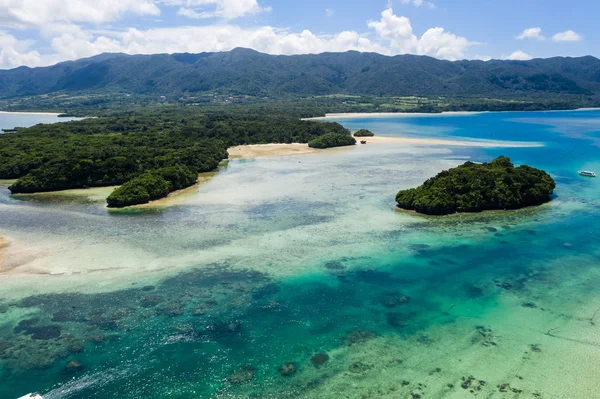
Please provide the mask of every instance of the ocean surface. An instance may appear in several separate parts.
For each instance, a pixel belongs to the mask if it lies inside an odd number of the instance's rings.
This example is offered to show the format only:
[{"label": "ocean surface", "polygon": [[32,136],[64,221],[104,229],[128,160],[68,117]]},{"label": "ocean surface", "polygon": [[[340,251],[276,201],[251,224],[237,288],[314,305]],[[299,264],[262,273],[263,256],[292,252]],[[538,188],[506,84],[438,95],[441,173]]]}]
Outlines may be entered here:
[{"label": "ocean surface", "polygon": [[82,118],[60,118],[55,114],[33,113],[0,113],[0,135],[3,129],[12,129],[16,127],[30,127],[42,123],[47,124],[51,123],[64,122],[81,119]]},{"label": "ocean surface", "polygon": [[[578,169],[600,170],[600,111],[551,112],[345,118],[338,121],[350,129],[368,128],[378,135],[429,138],[544,142],[543,148],[498,148],[411,145],[400,143],[371,144],[304,155],[230,161],[216,176],[164,208],[109,212],[103,206],[106,188],[29,196],[10,196],[6,186],[0,186],[0,235],[8,240],[0,283],[0,398],[13,398],[37,390],[47,398],[332,398],[600,398],[600,180],[578,176]],[[394,210],[394,194],[465,160],[488,161],[499,155],[549,171],[558,183],[554,198],[548,205],[516,211],[430,218]]]}]

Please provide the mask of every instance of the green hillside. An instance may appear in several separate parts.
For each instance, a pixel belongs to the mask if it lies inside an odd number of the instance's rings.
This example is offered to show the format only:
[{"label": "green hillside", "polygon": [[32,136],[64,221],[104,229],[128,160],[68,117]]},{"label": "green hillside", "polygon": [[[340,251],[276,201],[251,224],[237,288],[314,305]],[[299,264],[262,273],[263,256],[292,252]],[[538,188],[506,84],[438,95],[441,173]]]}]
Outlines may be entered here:
[{"label": "green hillside", "polygon": [[529,61],[445,61],[423,56],[405,55],[390,57],[372,53],[327,53],[316,55],[272,56],[245,49],[221,53],[138,55],[106,54],[88,59],[62,63],[49,67],[32,69],[24,67],[0,72],[0,98],[35,96],[54,93],[123,93],[147,96],[164,96],[171,98],[209,93],[276,98],[293,98],[339,94],[383,97],[434,96],[502,99],[511,98],[571,101],[587,104],[597,103],[600,98],[600,60],[593,57],[536,59]]}]

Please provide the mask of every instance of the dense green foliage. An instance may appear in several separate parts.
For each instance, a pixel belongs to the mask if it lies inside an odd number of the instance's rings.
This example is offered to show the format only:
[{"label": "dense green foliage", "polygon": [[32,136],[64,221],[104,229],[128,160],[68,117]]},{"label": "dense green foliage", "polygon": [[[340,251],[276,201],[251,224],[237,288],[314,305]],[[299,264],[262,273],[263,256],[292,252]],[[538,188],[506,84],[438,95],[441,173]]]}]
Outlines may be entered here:
[{"label": "dense green foliage", "polygon": [[[278,115],[260,115],[244,113],[201,113],[194,109],[180,108],[168,108],[142,112],[129,112],[113,116],[51,125],[38,125],[34,127],[0,135],[0,179],[20,179],[9,188],[14,193],[27,193],[59,190],[92,186],[102,186],[122,184],[149,171],[160,170],[161,179],[169,182],[170,191],[192,184],[186,174],[180,175],[180,170],[168,169],[177,166],[185,167],[195,174],[214,170],[222,159],[228,158],[226,147],[234,145],[275,142],[279,143],[306,142],[327,132],[349,133],[338,123],[324,123],[298,120],[294,117]],[[140,189],[127,188],[138,193],[138,199],[144,196]],[[150,199],[155,198],[154,190],[146,190]]]},{"label": "dense green foliage", "polygon": [[[405,55],[389,57],[378,54],[352,52],[282,57],[263,54],[247,49],[236,49],[229,52],[216,53],[139,55],[109,54],[43,68],[20,68],[0,72],[0,98],[35,96],[56,93],[77,95],[79,103],[85,103],[91,108],[103,107],[106,103],[127,101],[129,95],[151,98],[157,101],[188,98],[190,103],[206,104],[216,95],[235,97],[226,101],[234,101],[245,96],[260,98],[292,98],[343,94],[349,95],[385,97],[408,96],[494,99],[528,99],[540,102],[590,104],[597,103],[600,92],[600,60],[590,56],[577,58],[559,57],[526,61],[492,60],[487,62],[477,61],[446,61],[424,56]],[[91,93],[102,94],[106,97],[87,97]]]},{"label": "dense green foliage", "polygon": [[537,205],[549,201],[555,187],[555,182],[546,172],[524,165],[515,168],[508,157],[499,157],[490,163],[478,164],[468,162],[456,168],[441,172],[436,176],[428,180],[420,187],[399,192],[396,197],[399,208],[410,210],[414,210],[420,213],[435,215],[451,214],[457,212],[477,212],[487,210],[493,210],[516,209],[528,206]]},{"label": "dense green foliage", "polygon": [[353,136],[356,137],[373,137],[374,135],[375,134],[366,129],[361,129],[356,132],[355,132]]},{"label": "dense green foliage", "polygon": [[188,187],[196,183],[197,179],[197,173],[191,171],[188,167],[179,165],[160,169],[147,172],[127,182],[118,188],[107,198],[108,207],[122,207],[146,203],[152,200],[164,197],[173,191]]},{"label": "dense green foliage", "polygon": [[308,143],[309,147],[321,149],[328,148],[346,146],[355,145],[356,141],[351,135],[344,133],[328,133],[312,140]]}]

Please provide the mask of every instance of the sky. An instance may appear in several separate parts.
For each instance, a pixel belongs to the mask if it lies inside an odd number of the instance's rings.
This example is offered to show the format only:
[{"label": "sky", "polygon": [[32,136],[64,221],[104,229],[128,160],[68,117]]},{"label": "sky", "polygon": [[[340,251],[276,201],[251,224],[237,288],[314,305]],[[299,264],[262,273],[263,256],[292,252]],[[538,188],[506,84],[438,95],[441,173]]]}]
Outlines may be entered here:
[{"label": "sky", "polygon": [[109,52],[136,54],[227,51],[237,47],[251,48],[265,53],[287,55],[355,50],[389,55],[408,54],[426,55],[447,60],[474,59],[502,59],[525,60],[538,57],[600,55],[598,20],[600,3],[590,0],[416,0],[76,0],[0,0],[0,69],[43,66]]}]

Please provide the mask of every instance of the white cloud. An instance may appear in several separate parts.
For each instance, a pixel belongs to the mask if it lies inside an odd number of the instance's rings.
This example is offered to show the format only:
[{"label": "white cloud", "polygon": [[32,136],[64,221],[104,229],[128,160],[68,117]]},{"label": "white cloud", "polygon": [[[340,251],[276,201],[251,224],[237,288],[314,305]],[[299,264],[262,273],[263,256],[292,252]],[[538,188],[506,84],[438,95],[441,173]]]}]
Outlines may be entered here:
[{"label": "white cloud", "polygon": [[[402,4],[407,4],[405,5],[411,4],[417,7],[419,7],[424,6],[429,8],[432,9],[436,7],[434,3],[424,0],[402,0]],[[391,5],[388,1],[388,6],[391,7]]]},{"label": "white cloud", "polygon": [[516,38],[520,40],[527,39],[545,40],[545,37],[541,34],[542,30],[539,26],[534,28],[530,28],[526,29]]},{"label": "white cloud", "polygon": [[30,50],[32,43],[31,41],[23,40],[18,40],[13,36],[5,32],[0,31],[0,68],[11,68],[24,65],[37,66],[42,63],[40,54],[34,50]]},{"label": "white cloud", "polygon": [[177,14],[183,16],[197,19],[214,18],[232,19],[254,14],[271,11],[271,7],[262,7],[257,0],[162,0],[163,3],[172,6],[181,6]]},{"label": "white cloud", "polygon": [[152,0],[0,0],[0,25],[23,28],[28,27],[38,27],[50,22],[80,22],[101,23],[111,21],[119,18],[126,13],[133,13],[139,15],[160,15],[160,10]]},{"label": "white cloud", "polygon": [[408,18],[395,16],[391,9],[382,12],[382,20],[369,22],[368,26],[374,29],[377,41],[355,31],[345,31],[332,35],[317,35],[308,30],[297,33],[268,26],[255,28],[245,28],[230,24],[222,24],[203,26],[192,26],[143,30],[131,28],[125,31],[109,31],[97,33],[86,31],[74,25],[57,27],[47,34],[52,36],[51,46],[62,59],[73,59],[90,56],[104,52],[122,52],[132,54],[227,51],[237,47],[245,47],[271,54],[299,54],[346,51],[351,50],[387,54],[412,53],[427,55],[448,59],[457,59],[463,57],[468,47],[474,44],[466,39],[445,31],[441,28],[432,28],[425,32],[420,39],[415,36]]},{"label": "white cloud", "polygon": [[428,30],[419,39],[414,33],[409,19],[405,17],[395,15],[391,8],[382,12],[382,17],[380,21],[372,21],[368,23],[369,27],[375,30],[378,37],[389,42],[391,53],[414,53],[452,60],[463,58],[469,47],[479,43],[471,42],[465,38],[446,31],[440,27],[432,28]]},{"label": "white cloud", "polygon": [[[121,52],[131,54],[145,54],[187,52],[191,53],[225,51],[238,47],[251,48],[264,53],[286,55],[345,51],[352,50],[392,55],[406,53],[427,55],[452,60],[463,58],[471,45],[478,44],[437,27],[429,29],[420,38],[414,34],[409,18],[394,15],[392,8],[382,12],[380,20],[367,22],[372,31],[363,34],[355,31],[344,31],[330,35],[316,34],[308,30],[294,32],[269,26],[245,27],[225,22],[196,26],[147,29],[130,28],[119,30],[102,26],[95,29],[72,22],[57,21],[49,22],[38,28],[39,38],[44,44],[35,44],[46,51],[41,54],[31,48],[32,42],[18,40],[11,36],[2,47],[4,54],[0,62],[0,69],[22,65],[36,66],[52,64],[61,61],[88,57],[106,52]],[[189,4],[194,8],[202,1],[213,4],[212,0],[168,0],[172,6],[175,2],[186,1],[184,8]]]},{"label": "white cloud", "polygon": [[272,54],[297,54],[346,51],[351,50],[385,52],[386,49],[353,31],[346,31],[330,36],[318,36],[307,30],[300,33],[293,33],[269,27],[246,29],[233,25],[225,24],[199,27],[194,26],[145,30],[131,28],[124,32],[110,35],[95,35],[82,30],[69,32],[53,38],[51,42],[54,50],[64,59],[72,59],[87,57],[105,52],[123,52],[131,54],[144,54],[186,52],[194,53],[216,51],[227,51],[237,47],[245,47]]},{"label": "white cloud", "polygon": [[518,50],[509,55],[503,58],[510,60],[518,60],[522,61],[531,60],[533,57],[526,53],[520,50]]},{"label": "white cloud", "polygon": [[378,37],[388,41],[393,49],[399,52],[404,53],[409,52],[417,47],[418,39],[413,33],[412,27],[410,21],[407,17],[401,16],[399,17],[394,14],[391,8],[382,12],[380,21],[371,21],[367,24],[370,28],[374,29]]},{"label": "white cloud", "polygon": [[578,41],[582,40],[582,36],[572,30],[568,30],[563,32],[555,34],[552,38],[553,41],[558,42],[567,42]]},{"label": "white cloud", "polygon": [[327,8],[325,11],[326,16],[331,17],[335,14],[335,10],[330,8]]}]

